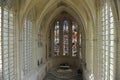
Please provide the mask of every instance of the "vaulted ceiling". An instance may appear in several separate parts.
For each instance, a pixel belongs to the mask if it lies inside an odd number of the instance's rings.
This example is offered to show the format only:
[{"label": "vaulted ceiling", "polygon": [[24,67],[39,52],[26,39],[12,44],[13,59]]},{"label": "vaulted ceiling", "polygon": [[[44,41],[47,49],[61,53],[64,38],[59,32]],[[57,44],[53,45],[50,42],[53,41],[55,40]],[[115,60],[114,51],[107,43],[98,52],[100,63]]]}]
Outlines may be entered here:
[{"label": "vaulted ceiling", "polygon": [[[94,24],[96,20],[96,0],[18,0],[19,6],[18,10],[19,8],[20,10],[18,11],[20,11],[21,21],[23,21],[25,17],[29,15],[36,23],[37,26],[40,27],[41,31],[44,28],[47,32],[48,26],[51,22],[53,20],[62,12],[64,11],[68,13],[78,21],[78,23],[82,23],[83,24],[85,29],[86,29],[89,22],[92,22]],[[45,23],[47,23],[47,24],[45,27]]]},{"label": "vaulted ceiling", "polygon": [[[95,8],[96,4],[95,6],[95,1],[93,0],[33,0],[35,1],[31,0],[20,0],[21,2],[20,1],[21,5],[20,3],[21,8],[20,6],[21,14],[25,15],[24,14],[29,12],[29,11],[33,9],[34,11],[35,9],[35,15],[37,20],[38,18],[38,22],[40,18],[41,20],[42,18],[43,17],[47,14],[51,15],[56,9],[60,9],[62,11],[60,7],[62,7],[63,11],[64,9],[68,10],[67,9],[70,11],[71,9],[71,11],[76,13],[84,19],[88,19],[86,20],[93,18],[91,19],[95,18],[95,10],[96,10]],[[72,13],[71,14],[72,16]]]}]

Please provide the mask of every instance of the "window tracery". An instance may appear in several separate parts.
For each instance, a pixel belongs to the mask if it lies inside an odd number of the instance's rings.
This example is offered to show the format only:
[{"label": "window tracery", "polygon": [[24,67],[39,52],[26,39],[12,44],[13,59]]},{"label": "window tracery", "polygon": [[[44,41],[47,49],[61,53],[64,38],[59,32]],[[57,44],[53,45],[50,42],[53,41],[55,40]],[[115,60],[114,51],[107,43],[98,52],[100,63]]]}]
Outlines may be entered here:
[{"label": "window tracery", "polygon": [[61,20],[57,20],[54,25],[55,25],[54,28],[54,40],[53,44],[54,42],[54,47],[53,51],[55,56],[61,56],[59,55],[66,56],[77,56],[78,52],[78,45],[77,47],[78,39],[78,27],[76,22],[74,21],[72,21],[65,19]]}]

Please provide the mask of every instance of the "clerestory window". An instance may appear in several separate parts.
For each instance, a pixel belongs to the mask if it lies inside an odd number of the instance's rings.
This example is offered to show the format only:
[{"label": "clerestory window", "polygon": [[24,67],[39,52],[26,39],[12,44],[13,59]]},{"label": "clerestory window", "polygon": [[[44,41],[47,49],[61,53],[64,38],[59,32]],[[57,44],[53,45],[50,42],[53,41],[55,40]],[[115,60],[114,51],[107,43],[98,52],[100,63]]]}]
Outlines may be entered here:
[{"label": "clerestory window", "polygon": [[110,5],[107,4],[109,3],[105,3],[103,7],[101,9],[101,20],[102,34],[101,32],[102,38],[102,58],[101,62],[102,60],[101,65],[102,63],[101,68],[101,74],[102,80],[114,80],[114,75],[115,77],[114,72],[115,58],[114,54],[115,56],[115,30],[114,25],[115,27],[114,21],[113,12]]},{"label": "clerestory window", "polygon": [[24,23],[23,34],[23,69],[24,75],[28,74],[32,69],[32,50],[33,52],[32,47],[32,38],[33,40],[32,35],[32,21],[30,19],[26,19]]},{"label": "clerestory window", "polygon": [[14,58],[15,59],[14,55],[14,51],[15,45],[14,47],[15,40],[14,42],[15,37],[14,30],[15,32],[14,23],[14,11],[9,9],[10,8],[5,7],[1,7],[0,5],[0,80],[15,80],[15,62]]}]

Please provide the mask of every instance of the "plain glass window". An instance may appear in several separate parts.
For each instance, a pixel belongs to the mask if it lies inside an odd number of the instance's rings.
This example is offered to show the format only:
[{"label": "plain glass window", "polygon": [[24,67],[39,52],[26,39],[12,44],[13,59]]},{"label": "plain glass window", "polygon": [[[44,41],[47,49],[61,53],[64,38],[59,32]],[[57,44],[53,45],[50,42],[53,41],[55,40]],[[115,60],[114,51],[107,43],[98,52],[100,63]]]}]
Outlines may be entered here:
[{"label": "plain glass window", "polygon": [[26,19],[24,23],[23,34],[23,71],[25,75],[31,71],[32,67],[32,21],[27,19]]},{"label": "plain glass window", "polygon": [[[101,24],[102,28],[102,32],[101,34],[103,39],[102,40],[102,60],[101,64],[104,65],[100,68],[102,69],[101,75],[105,75],[100,77],[102,77],[102,80],[109,80],[107,79],[113,80],[114,70],[113,72],[114,68],[114,55],[115,51],[114,49],[115,45],[114,43],[115,35],[114,22],[113,24],[114,20],[114,19],[112,11],[110,5],[109,6],[106,2],[105,4],[102,8],[101,13],[101,21],[102,19]],[[104,16],[106,17],[103,17]],[[105,50],[107,51],[104,51]]]}]

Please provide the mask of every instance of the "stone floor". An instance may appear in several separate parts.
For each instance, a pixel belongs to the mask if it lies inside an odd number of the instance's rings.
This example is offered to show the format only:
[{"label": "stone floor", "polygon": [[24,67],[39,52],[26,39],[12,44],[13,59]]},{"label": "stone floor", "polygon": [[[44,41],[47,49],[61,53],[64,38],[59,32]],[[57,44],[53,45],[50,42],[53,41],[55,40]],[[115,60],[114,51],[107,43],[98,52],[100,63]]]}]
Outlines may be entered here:
[{"label": "stone floor", "polygon": [[53,71],[49,71],[43,80],[84,80],[82,78],[82,74],[78,74],[76,70],[51,70]]}]

